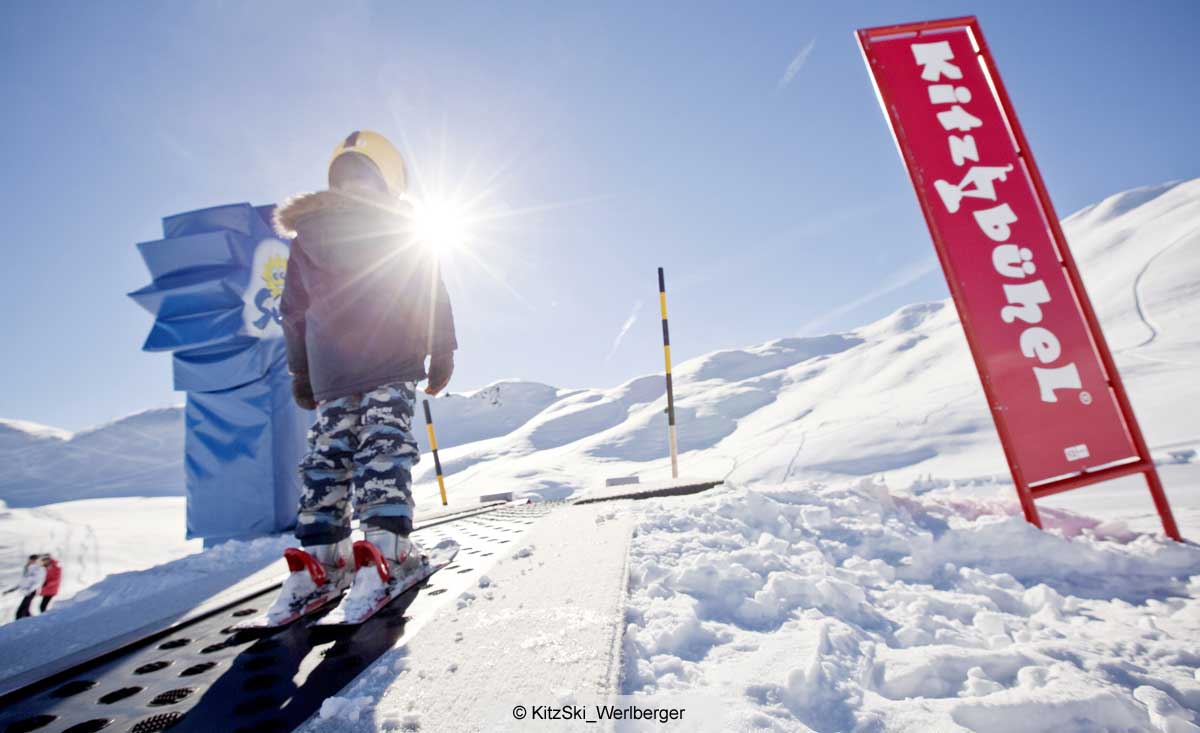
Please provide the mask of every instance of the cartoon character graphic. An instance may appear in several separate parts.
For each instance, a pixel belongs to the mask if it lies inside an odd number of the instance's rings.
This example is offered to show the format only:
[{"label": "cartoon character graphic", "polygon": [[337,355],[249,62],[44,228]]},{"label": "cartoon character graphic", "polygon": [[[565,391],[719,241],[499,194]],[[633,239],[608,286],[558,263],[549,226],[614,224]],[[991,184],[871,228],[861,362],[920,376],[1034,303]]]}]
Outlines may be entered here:
[{"label": "cartoon character graphic", "polygon": [[254,303],[260,314],[253,326],[263,331],[270,323],[281,324],[279,305],[286,279],[287,259],[283,256],[275,254],[268,257],[258,274],[262,281],[263,287],[259,289],[254,298]]}]

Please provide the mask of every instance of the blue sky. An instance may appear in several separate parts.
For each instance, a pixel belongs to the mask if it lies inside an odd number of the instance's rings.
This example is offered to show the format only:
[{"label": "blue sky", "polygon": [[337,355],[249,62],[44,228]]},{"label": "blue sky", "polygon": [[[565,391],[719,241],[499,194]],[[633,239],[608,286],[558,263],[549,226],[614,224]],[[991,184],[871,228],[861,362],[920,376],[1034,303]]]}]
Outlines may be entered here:
[{"label": "blue sky", "polygon": [[169,358],[139,351],[152,319],[123,295],[149,281],[133,244],[159,237],[161,216],[222,203],[267,203],[323,186],[328,155],[339,139],[357,127],[380,130],[402,144],[423,186],[487,194],[487,208],[512,214],[480,227],[477,251],[487,268],[458,256],[448,277],[459,323],[458,391],[514,376],[564,386],[609,386],[661,368],[654,268],[666,266],[675,359],[795,334],[841,331],[873,320],[906,303],[947,296],[911,189],[881,115],[851,32],[858,27],[974,13],[979,17],[1061,216],[1127,188],[1200,175],[1195,129],[1200,113],[1200,6],[1195,3],[748,3],[588,3],[438,4],[148,3],[27,3],[8,6],[0,33],[3,229],[6,266],[0,275],[5,350],[0,415],[79,429],[146,408],[183,401],[171,388]]}]

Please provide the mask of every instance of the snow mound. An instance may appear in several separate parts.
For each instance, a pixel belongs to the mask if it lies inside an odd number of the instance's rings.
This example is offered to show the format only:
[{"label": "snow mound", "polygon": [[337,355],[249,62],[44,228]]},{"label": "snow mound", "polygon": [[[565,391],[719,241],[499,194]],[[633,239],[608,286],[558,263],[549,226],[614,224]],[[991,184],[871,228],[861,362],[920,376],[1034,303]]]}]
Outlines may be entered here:
[{"label": "snow mound", "polygon": [[143,411],[103,426],[73,434],[47,427],[11,420],[0,421],[0,458],[6,467],[0,478],[0,497],[14,507],[29,507],[79,499],[143,496],[178,496],[184,494],[183,449],[183,408],[173,407]]},{"label": "snow mound", "polygon": [[341,720],[352,723],[357,723],[362,715],[370,709],[374,702],[373,698],[366,696],[361,696],[352,698],[333,696],[324,700],[318,713],[318,718],[323,721],[334,720]]},{"label": "snow mound", "polygon": [[698,381],[710,379],[720,379],[728,381],[738,381],[773,372],[815,358],[840,353],[862,342],[862,339],[843,335],[829,335],[809,338],[790,338],[773,341],[751,349],[720,351],[681,364],[676,372],[680,377]]},{"label": "snow mound", "polygon": [[13,447],[19,447],[23,441],[42,439],[68,440],[72,437],[70,432],[37,423],[27,421],[10,419],[0,419],[0,454],[4,454]]},{"label": "snow mound", "polygon": [[[560,389],[539,383],[516,380],[501,380],[474,392],[461,394],[451,393],[430,402],[440,445],[457,445],[486,440],[508,434],[523,425],[560,397]],[[421,450],[428,450],[427,437],[423,431],[416,431]]]},{"label": "snow mound", "polygon": [[1118,218],[1152,201],[1156,198],[1170,191],[1182,182],[1173,181],[1160,185],[1139,187],[1109,197],[1097,204],[1090,205],[1064,220],[1073,224],[1085,222],[1093,226]]},{"label": "snow mound", "polygon": [[881,481],[866,480],[833,486],[808,483],[722,489],[684,503],[663,501],[643,511],[631,550],[623,693],[673,693],[699,688],[720,696],[735,728],[793,730],[797,721],[814,730],[958,731],[1191,730],[1200,695],[1194,640],[1200,632],[1200,548],[1143,535],[1119,542],[1082,529],[1073,537],[1035,530],[1022,519],[984,504],[964,512],[963,500],[893,495]]}]

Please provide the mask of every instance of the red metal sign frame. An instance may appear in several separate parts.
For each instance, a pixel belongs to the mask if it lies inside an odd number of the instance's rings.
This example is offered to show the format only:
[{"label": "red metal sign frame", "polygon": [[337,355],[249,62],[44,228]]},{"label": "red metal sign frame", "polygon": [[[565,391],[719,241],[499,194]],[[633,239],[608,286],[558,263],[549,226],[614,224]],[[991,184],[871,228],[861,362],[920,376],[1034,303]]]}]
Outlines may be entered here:
[{"label": "red metal sign frame", "polygon": [[[1139,473],[1144,476],[1166,535],[1176,540],[1182,540],[1156,469],[1083,283],[1038,168],[978,22],[974,16],[946,19],[857,30],[857,38],[882,107],[911,179],[928,226],[951,293],[955,301],[1026,519],[1038,527],[1042,527],[1035,499],[1120,477]],[[1016,459],[1013,434],[985,367],[984,352],[974,331],[962,288],[951,274],[947,247],[919,178],[920,169],[903,131],[898,112],[886,86],[879,83],[880,62],[872,47],[872,42],[907,37],[920,38],[952,29],[963,29],[968,32],[1014,139],[1017,156],[1024,164],[1060,258],[1076,303],[1103,368],[1104,375],[1136,453],[1136,459],[1031,484]]]}]

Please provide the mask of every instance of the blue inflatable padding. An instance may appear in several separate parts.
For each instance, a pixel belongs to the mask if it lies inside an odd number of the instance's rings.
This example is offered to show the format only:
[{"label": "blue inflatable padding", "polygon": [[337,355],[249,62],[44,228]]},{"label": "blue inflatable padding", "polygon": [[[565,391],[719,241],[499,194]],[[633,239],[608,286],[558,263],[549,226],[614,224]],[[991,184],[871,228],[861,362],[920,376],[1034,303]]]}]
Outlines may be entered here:
[{"label": "blue inflatable padding", "polygon": [[136,302],[160,320],[187,317],[212,311],[241,309],[243,305],[243,295],[222,279],[232,272],[215,272],[211,269],[193,272],[188,279],[180,277],[165,278],[157,285],[153,284],[129,294]]},{"label": "blue inflatable padding", "polygon": [[271,222],[271,218],[275,209],[274,205],[254,207],[245,203],[219,206],[164,217],[163,222],[164,238],[175,238],[202,233],[227,231],[254,239],[275,236]]},{"label": "blue inflatable padding", "polygon": [[272,390],[272,443],[275,513],[274,532],[294,527],[302,488],[302,479],[298,467],[307,450],[306,436],[316,417],[314,412],[303,410],[296,405],[292,393],[292,379],[287,367],[286,350],[279,339],[280,355],[269,375],[268,381]]},{"label": "blue inflatable padding", "polygon": [[282,340],[276,340],[269,344],[261,344],[244,336],[211,346],[175,352],[173,360],[174,378],[174,388],[183,391],[219,391],[232,389],[265,376],[273,364],[285,351]]},{"label": "blue inflatable padding", "polygon": [[273,484],[274,461],[262,459],[271,455],[270,385],[264,382],[255,382],[233,390],[222,392],[189,392],[185,414],[185,463],[188,492],[187,511],[187,534],[189,538],[200,537],[214,541],[265,534],[276,530],[273,492],[261,490]]},{"label": "blue inflatable padding", "polygon": [[156,281],[163,277],[197,268],[248,266],[240,258],[242,250],[235,242],[233,233],[226,231],[216,231],[137,244],[139,251],[149,270],[153,273]]},{"label": "blue inflatable padding", "polygon": [[278,306],[284,285],[288,245],[275,237],[270,222],[275,207],[241,203],[179,214],[163,219],[164,239],[137,245],[153,283],[128,295],[156,318],[142,349],[173,352],[174,388],[187,391],[185,451],[188,538],[201,537],[209,543],[282,531],[294,524],[301,482],[296,467],[304,451],[304,437],[315,416],[293,404]]},{"label": "blue inflatable padding", "polygon": [[[145,351],[172,351],[181,348],[213,344],[240,336],[243,328],[243,309],[240,301],[236,308],[213,309],[186,315],[173,315],[167,318],[161,317],[155,322],[143,347]],[[180,301],[172,301],[170,305],[179,306]]]}]

